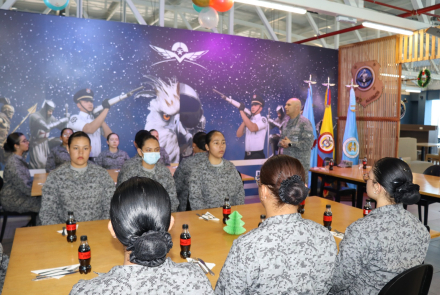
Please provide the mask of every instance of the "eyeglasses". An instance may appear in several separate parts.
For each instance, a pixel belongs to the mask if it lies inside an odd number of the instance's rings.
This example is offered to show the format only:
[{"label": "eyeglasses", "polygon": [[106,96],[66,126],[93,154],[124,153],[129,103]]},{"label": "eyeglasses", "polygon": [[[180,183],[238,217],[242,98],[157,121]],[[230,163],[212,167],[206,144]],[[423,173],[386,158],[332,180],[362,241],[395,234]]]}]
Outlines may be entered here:
[{"label": "eyeglasses", "polygon": [[20,142],[21,143],[28,143],[30,142],[26,139]]},{"label": "eyeglasses", "polygon": [[256,172],[255,180],[257,185],[260,186],[261,186],[260,176],[260,172],[258,169]]},{"label": "eyeglasses", "polygon": [[363,179],[366,183],[368,180],[372,180],[374,182],[372,183],[376,183],[377,182],[373,179],[369,177],[369,173],[365,173],[364,175],[363,173]]}]

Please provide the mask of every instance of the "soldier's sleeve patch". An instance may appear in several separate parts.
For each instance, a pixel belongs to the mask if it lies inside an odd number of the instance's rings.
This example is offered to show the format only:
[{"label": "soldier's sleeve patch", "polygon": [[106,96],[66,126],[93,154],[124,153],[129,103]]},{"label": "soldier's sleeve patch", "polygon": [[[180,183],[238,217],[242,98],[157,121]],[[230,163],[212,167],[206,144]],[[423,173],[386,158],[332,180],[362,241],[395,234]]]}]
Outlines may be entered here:
[{"label": "soldier's sleeve patch", "polygon": [[267,119],[264,117],[263,116],[262,121],[265,125],[267,123]]},{"label": "soldier's sleeve patch", "polygon": [[77,117],[73,116],[72,116],[70,121],[72,122],[70,123],[75,123],[77,121]]}]

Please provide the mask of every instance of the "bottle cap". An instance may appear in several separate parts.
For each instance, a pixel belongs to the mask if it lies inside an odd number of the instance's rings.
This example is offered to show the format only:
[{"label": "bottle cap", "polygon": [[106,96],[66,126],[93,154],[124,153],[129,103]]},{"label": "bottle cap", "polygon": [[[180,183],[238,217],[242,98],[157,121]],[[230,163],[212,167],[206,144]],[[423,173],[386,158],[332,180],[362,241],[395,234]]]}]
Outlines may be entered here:
[{"label": "bottle cap", "polygon": [[331,208],[331,206],[332,205],[328,204],[327,203],[326,208]]},{"label": "bottle cap", "polygon": [[68,215],[73,215],[73,211],[68,211]]},{"label": "bottle cap", "polygon": [[83,236],[82,235],[80,239],[82,240],[80,241],[87,241],[87,237],[88,236],[84,235]]},{"label": "bottle cap", "polygon": [[229,198],[227,197],[226,196],[225,201],[229,201]]},{"label": "bottle cap", "polygon": [[263,214],[261,215],[260,216],[261,219],[265,219],[266,217],[267,216]]},{"label": "bottle cap", "polygon": [[188,229],[188,224],[183,224],[182,227],[184,229]]}]

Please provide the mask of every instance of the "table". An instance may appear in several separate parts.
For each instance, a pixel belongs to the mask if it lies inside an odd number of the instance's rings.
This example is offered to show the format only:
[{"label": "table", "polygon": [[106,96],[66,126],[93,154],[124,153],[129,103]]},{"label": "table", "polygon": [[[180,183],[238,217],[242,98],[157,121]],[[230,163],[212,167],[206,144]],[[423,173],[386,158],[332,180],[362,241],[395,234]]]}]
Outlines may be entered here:
[{"label": "table", "polygon": [[[72,244],[66,242],[66,238],[55,232],[61,229],[63,225],[51,225],[16,229],[9,265],[3,290],[3,294],[47,294],[49,290],[53,290],[49,293],[68,294],[74,284],[80,279],[90,279],[97,276],[93,272],[87,275],[74,274],[66,276],[58,280],[54,279],[44,280],[35,282],[31,281],[35,276],[30,270],[50,268],[78,263],[77,256],[80,235],[87,235],[92,252],[92,271],[103,272],[108,272],[112,267],[123,263],[123,247],[117,239],[112,238],[107,229],[108,220],[81,222],[77,231],[78,241]],[[208,211],[218,217],[222,218],[222,208],[214,208],[202,210],[173,213],[175,224],[172,230],[170,231],[174,245],[168,255],[174,261],[179,263],[185,261],[180,256],[179,239],[183,223],[188,224],[192,240],[191,252],[193,257],[200,257],[208,262],[217,264],[213,269],[215,276],[207,275],[214,288],[233,241],[238,237],[224,233],[222,221],[206,221],[199,218],[196,213],[202,214]],[[332,204],[333,218],[332,227],[344,233],[347,226],[363,216],[362,211],[353,207],[317,197],[310,197],[306,199],[304,218],[313,220],[321,224],[326,204]],[[247,232],[258,226],[260,214],[265,214],[265,210],[260,203],[232,207],[232,211],[239,211],[243,218]],[[341,239],[335,238],[338,245]]]},{"label": "table", "polygon": [[426,147],[429,148],[429,153],[431,153],[431,148],[434,147],[440,148],[440,143],[432,143],[420,142],[422,143],[417,143],[417,147],[421,147],[421,161],[425,161],[425,157],[426,151],[425,149]]},{"label": "table", "polygon": [[[42,194],[42,187],[43,185],[46,181],[48,173],[42,173],[40,174],[35,174],[33,180],[31,192],[31,196],[41,196]],[[109,169],[111,170],[107,170],[109,174],[115,183],[116,185],[118,175],[120,170],[118,169]],[[254,177],[244,174],[242,174],[242,181],[249,181],[254,180]],[[178,166],[167,166],[173,176],[177,167]]]}]

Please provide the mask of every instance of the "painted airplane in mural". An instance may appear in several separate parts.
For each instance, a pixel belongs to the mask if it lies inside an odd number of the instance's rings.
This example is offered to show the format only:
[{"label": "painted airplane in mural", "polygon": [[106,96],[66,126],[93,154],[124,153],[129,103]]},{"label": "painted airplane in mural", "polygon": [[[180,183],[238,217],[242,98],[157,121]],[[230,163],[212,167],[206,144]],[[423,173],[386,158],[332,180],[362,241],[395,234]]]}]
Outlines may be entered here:
[{"label": "painted airplane in mural", "polygon": [[187,62],[192,63],[206,69],[206,68],[199,64],[194,62],[195,61],[210,51],[209,50],[193,52],[189,52],[187,47],[184,43],[180,42],[176,42],[172,47],[171,51],[156,46],[150,45],[150,47],[162,56],[165,60],[155,63],[152,66],[156,65],[160,63],[174,61],[176,60],[177,62],[182,63],[183,61]]}]

